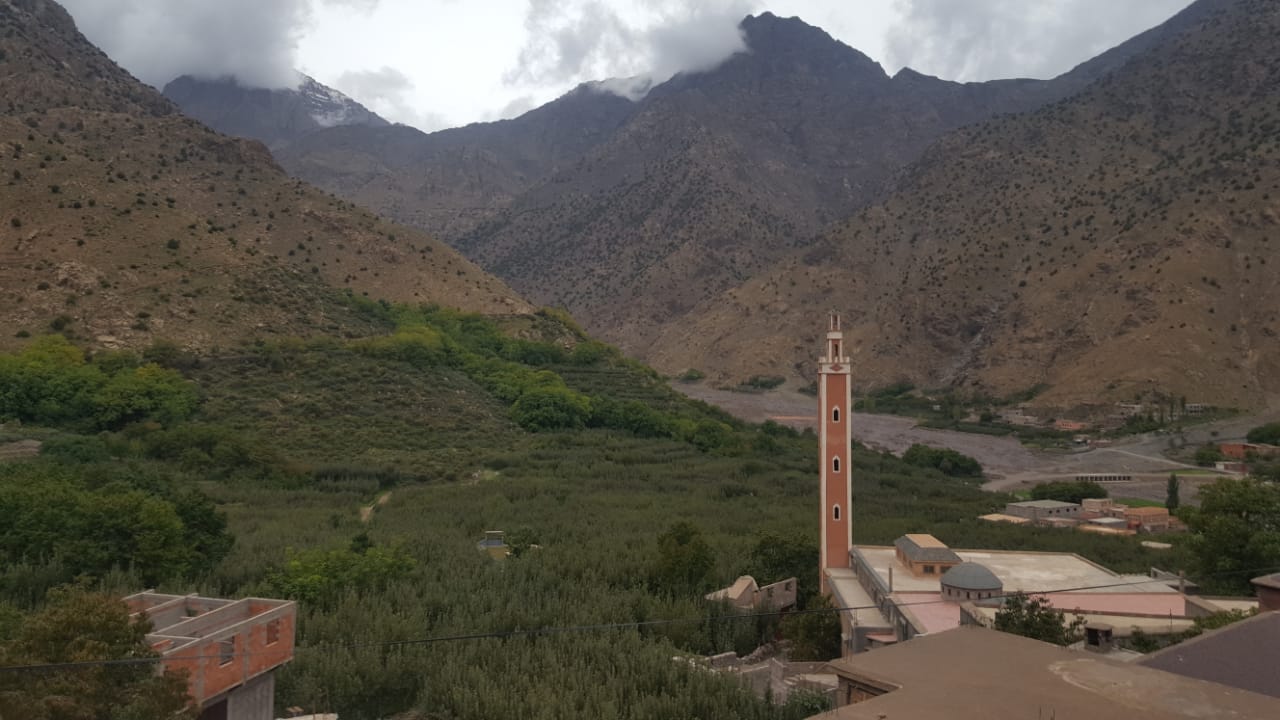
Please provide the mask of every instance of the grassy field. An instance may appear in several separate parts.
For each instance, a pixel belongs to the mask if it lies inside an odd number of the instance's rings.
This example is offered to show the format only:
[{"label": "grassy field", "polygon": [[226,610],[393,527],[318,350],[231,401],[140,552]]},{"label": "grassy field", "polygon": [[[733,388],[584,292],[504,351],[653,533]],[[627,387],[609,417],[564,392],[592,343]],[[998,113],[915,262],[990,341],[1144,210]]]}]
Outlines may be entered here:
[{"label": "grassy field", "polygon": [[[671,391],[649,370],[607,353],[586,363],[537,345],[491,346],[489,331],[472,329],[484,342],[442,332],[441,353],[406,360],[372,355],[356,343],[317,341],[263,345],[235,354],[184,362],[185,374],[200,386],[203,402],[195,415],[169,431],[147,423],[87,438],[114,450],[111,458],[64,459],[88,476],[107,466],[130,466],[200,490],[225,514],[235,547],[211,571],[161,582],[161,591],[297,597],[300,601],[299,656],[279,675],[278,706],[339,712],[343,718],[617,717],[796,718],[809,714],[805,707],[770,707],[724,677],[691,670],[670,660],[675,654],[749,650],[778,631],[769,621],[724,621],[700,596],[744,573],[765,574],[754,551],[767,535],[817,548],[817,439],[781,427],[747,425]],[[853,459],[855,542],[886,545],[906,532],[931,532],[954,547],[1076,551],[1121,571],[1144,571],[1158,556],[1132,540],[981,523],[975,517],[1002,507],[1010,496],[984,493],[976,485],[907,465],[895,457],[858,448]],[[589,401],[632,400],[655,411],[665,431],[649,438],[619,428],[583,426],[533,433],[517,424],[508,393],[494,394],[494,378],[529,371],[545,383],[552,376]],[[709,552],[710,566],[686,587],[656,581],[662,534],[681,521],[694,527]],[[418,644],[382,645],[447,636],[656,619],[678,621],[649,628]],[[30,604],[35,587],[60,578],[56,568],[0,572],[0,592],[19,605]],[[475,545],[490,528],[541,548],[494,562]],[[181,432],[202,440],[204,451],[161,454],[156,437]],[[126,569],[99,580],[122,591],[142,582]],[[802,593],[816,587],[817,568],[808,563],[798,569]],[[549,357],[546,364],[523,364],[502,357]],[[364,520],[360,510],[389,492]]]}]

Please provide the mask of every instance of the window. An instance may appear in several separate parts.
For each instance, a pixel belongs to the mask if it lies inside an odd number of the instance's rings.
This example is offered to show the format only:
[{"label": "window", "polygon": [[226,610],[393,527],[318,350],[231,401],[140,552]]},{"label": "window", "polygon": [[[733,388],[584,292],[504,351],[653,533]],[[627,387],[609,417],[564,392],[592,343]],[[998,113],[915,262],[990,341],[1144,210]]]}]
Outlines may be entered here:
[{"label": "window", "polygon": [[832,419],[834,423],[840,423],[840,411],[839,407],[835,407],[832,411]]},{"label": "window", "polygon": [[840,506],[836,504],[833,508],[833,518],[836,522],[840,520]]},{"label": "window", "polygon": [[233,662],[235,653],[235,637],[224,640],[218,641],[219,655],[219,666],[225,666]]},{"label": "window", "polygon": [[268,622],[266,629],[266,645],[273,645],[279,641],[280,633],[280,621],[276,619]]},{"label": "window", "polygon": [[833,473],[840,473],[840,458],[836,456],[833,460]]},{"label": "window", "polygon": [[923,570],[924,574],[935,574],[935,565],[924,565]]}]

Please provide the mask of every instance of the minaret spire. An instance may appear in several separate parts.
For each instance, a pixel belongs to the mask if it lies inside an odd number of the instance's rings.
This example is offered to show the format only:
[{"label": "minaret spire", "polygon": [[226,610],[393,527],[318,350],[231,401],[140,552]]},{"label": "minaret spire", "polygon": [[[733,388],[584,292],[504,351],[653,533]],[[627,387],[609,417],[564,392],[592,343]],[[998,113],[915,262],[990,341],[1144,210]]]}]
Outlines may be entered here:
[{"label": "minaret spire", "polygon": [[851,437],[848,424],[851,410],[851,377],[848,357],[845,353],[844,341],[839,314],[832,310],[829,316],[824,357],[819,358],[818,390],[819,410],[821,524],[820,564],[822,591],[827,593],[828,585],[826,572],[829,568],[849,568],[849,549],[852,543],[851,520]]}]

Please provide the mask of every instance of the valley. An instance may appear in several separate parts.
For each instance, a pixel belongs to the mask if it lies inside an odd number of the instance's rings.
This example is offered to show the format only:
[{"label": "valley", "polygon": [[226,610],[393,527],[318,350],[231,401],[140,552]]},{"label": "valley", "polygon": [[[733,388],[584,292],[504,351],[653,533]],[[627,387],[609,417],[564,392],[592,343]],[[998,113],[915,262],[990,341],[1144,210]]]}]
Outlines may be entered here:
[{"label": "valley", "polygon": [[[816,719],[865,690],[834,679],[837,665],[896,654],[959,633],[1061,654],[1083,634],[1085,600],[1097,643],[1084,662],[1120,672],[1102,649],[1137,655],[1244,619],[1268,598],[1251,580],[1280,570],[1280,395],[1280,89],[1280,7],[1270,0],[1198,0],[1158,25],[1051,78],[954,82],[882,64],[806,21],[760,12],[725,26],[735,49],[652,82],[601,78],[503,119],[426,133],[389,118],[428,115],[401,70],[346,68],[333,89],[298,70],[303,36],[339,16],[355,38],[387,8],[378,3],[186,4],[63,7],[53,0],[0,0],[0,720],[258,720],[309,715],[317,720]],[[183,69],[152,88],[88,40],[78,21]],[[576,31],[539,26],[537,11],[618,26],[605,2],[581,12],[533,2],[522,32],[570,46]],[[259,88],[225,73],[225,60],[272,56],[295,85]],[[1009,689],[965,651],[949,670],[996,699]],[[1120,504],[1095,511],[1102,491],[1069,481],[1096,473],[1132,476],[1104,488]],[[703,45],[709,36],[661,27],[627,38]],[[170,37],[153,28],[189,13],[200,32]],[[1192,682],[1170,674],[1151,687],[1184,689]]]}]

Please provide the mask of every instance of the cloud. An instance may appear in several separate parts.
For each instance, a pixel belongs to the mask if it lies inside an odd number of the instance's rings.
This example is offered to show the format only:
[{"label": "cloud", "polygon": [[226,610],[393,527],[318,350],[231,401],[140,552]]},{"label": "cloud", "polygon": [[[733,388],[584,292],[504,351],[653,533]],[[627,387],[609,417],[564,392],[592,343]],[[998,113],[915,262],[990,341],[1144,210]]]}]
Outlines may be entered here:
[{"label": "cloud", "polygon": [[[629,78],[621,87],[628,95],[680,73],[709,70],[735,53],[747,50],[738,24],[756,5],[748,0],[709,0],[692,4],[675,0],[644,0],[625,14],[602,0],[530,0],[525,25],[528,39],[519,54],[517,65],[505,75],[506,84],[539,86],[572,84],[604,78]],[[615,91],[612,85],[600,85],[601,89]]]},{"label": "cloud", "polygon": [[296,51],[298,38],[310,21],[313,3],[339,4],[359,11],[372,12],[379,0],[62,0],[83,33],[113,59],[142,80],[158,88],[184,73],[205,78],[234,76],[244,85],[273,88],[297,86]]},{"label": "cloud", "polygon": [[416,87],[412,80],[402,72],[389,66],[384,66],[378,70],[348,71],[339,76],[333,83],[334,87],[365,105],[378,114],[392,121],[409,125],[428,132],[443,128],[446,124],[442,115],[418,110],[413,104]]},{"label": "cloud", "polygon": [[1051,78],[1088,59],[1163,21],[1188,4],[1190,0],[1143,0],[1139,3],[1122,0],[1058,0],[1052,3],[1017,0],[896,0],[896,18],[887,31],[886,39],[889,67],[909,66],[916,70],[949,79],[966,81],[1013,77]]}]

